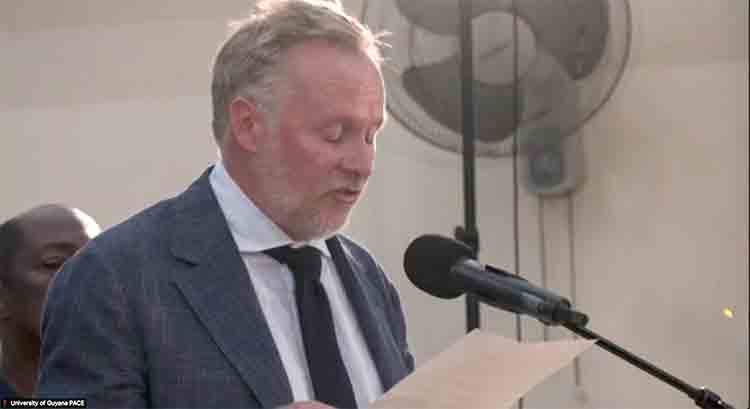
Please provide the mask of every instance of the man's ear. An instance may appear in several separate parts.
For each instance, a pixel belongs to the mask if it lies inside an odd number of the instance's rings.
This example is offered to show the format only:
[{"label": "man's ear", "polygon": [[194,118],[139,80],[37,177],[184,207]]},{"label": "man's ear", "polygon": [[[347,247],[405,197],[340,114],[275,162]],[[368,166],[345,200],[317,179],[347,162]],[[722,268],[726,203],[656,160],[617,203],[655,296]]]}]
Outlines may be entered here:
[{"label": "man's ear", "polygon": [[3,321],[10,317],[10,312],[8,309],[8,300],[7,302],[8,294],[8,290],[5,284],[0,280],[0,321]]},{"label": "man's ear", "polygon": [[229,105],[230,137],[243,149],[249,152],[256,152],[259,144],[267,130],[266,122],[267,118],[254,101],[241,97],[236,97]]}]

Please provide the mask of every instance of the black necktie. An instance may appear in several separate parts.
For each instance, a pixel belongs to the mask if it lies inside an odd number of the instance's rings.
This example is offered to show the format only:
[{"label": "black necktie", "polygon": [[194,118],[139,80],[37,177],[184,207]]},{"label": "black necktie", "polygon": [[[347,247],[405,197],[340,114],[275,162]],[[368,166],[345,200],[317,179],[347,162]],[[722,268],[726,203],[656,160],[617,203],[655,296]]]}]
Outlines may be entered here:
[{"label": "black necktie", "polygon": [[264,251],[280,263],[286,264],[293,274],[295,282],[295,295],[307,360],[316,400],[340,408],[357,408],[352,386],[338,347],[329,300],[320,281],[321,265],[321,255],[314,247],[308,246],[294,249],[289,246],[283,246]]}]

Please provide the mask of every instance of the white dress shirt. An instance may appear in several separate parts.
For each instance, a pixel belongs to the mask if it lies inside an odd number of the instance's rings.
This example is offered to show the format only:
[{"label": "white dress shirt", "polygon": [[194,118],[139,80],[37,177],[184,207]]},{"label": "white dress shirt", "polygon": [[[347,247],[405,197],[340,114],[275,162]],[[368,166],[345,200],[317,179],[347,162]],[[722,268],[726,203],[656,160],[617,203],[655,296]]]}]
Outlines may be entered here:
[{"label": "white dress shirt", "polygon": [[289,244],[293,246],[307,244],[315,247],[323,253],[320,279],[329,299],[338,345],[353,388],[358,407],[366,407],[383,394],[383,387],[354,312],[343,287],[329,251],[323,239],[312,241],[308,243],[295,243],[259,209],[254,204],[240,189],[219,160],[210,174],[210,183],[248,272],[288,378],[295,401],[314,400],[314,394],[306,358],[295,298],[293,277],[287,267],[261,252],[268,249]]}]

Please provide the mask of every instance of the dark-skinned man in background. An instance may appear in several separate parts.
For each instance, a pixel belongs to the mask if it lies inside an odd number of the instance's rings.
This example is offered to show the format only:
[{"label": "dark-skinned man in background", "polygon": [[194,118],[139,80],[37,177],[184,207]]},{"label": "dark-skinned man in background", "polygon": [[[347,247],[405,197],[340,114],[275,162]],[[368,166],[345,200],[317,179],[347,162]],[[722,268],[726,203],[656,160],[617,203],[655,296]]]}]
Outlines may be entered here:
[{"label": "dark-skinned man in background", "polygon": [[56,204],[49,204],[36,207],[12,218],[0,225],[0,339],[2,343],[2,353],[0,357],[0,398],[19,397],[31,397],[34,391],[39,363],[41,313],[49,282],[66,260],[79,250],[101,230],[93,219],[78,209]]}]

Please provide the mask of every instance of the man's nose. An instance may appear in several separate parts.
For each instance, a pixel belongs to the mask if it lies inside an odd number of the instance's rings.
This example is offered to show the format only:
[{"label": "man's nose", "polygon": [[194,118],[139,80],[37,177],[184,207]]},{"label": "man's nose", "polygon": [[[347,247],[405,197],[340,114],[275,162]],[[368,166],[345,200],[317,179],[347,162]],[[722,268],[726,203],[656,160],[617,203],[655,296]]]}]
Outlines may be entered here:
[{"label": "man's nose", "polygon": [[341,166],[347,173],[351,173],[357,176],[357,177],[366,179],[371,175],[374,167],[375,151],[375,145],[359,141],[350,145],[342,161]]}]

